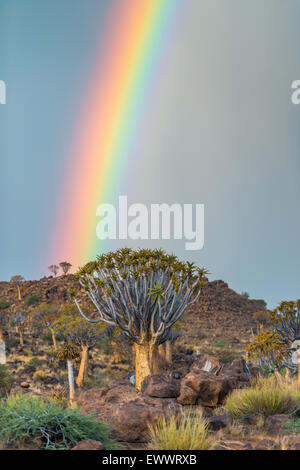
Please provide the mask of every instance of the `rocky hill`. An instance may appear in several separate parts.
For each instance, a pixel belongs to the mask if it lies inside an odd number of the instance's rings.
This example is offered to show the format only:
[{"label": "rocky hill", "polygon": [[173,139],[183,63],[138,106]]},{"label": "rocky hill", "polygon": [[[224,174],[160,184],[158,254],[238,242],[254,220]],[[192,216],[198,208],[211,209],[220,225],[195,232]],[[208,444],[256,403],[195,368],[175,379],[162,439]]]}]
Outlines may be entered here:
[{"label": "rocky hill", "polygon": [[[182,336],[176,341],[177,347],[195,349],[200,348],[199,352],[204,353],[225,354],[234,354],[243,350],[257,326],[252,317],[253,313],[259,309],[261,301],[251,300],[229,288],[227,284],[219,279],[215,281],[208,281],[198,302],[189,308],[184,315],[181,322],[183,326]],[[0,282],[0,302],[5,301],[10,302],[9,310],[14,313],[23,312],[28,312],[39,303],[44,302],[57,304],[62,306],[69,301],[68,291],[80,288],[78,282],[72,274],[55,277],[49,276],[39,280],[25,281],[20,284],[21,300],[18,300],[18,291],[15,284],[8,282]],[[78,290],[78,296],[82,304],[92,309],[92,305],[89,302],[83,290]],[[29,299],[34,295],[37,304],[31,304]]]}]

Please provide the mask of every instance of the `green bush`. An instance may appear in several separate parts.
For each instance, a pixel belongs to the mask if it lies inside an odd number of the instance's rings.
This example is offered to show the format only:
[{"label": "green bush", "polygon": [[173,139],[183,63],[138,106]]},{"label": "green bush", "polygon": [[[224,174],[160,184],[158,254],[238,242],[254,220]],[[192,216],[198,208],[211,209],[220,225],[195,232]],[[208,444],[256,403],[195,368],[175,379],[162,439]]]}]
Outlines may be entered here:
[{"label": "green bush", "polygon": [[33,442],[42,441],[42,448],[49,450],[72,448],[79,440],[92,439],[102,442],[107,449],[113,449],[117,447],[116,443],[110,435],[108,426],[104,423],[97,421],[90,415],[81,415],[77,409],[64,409],[57,404],[54,400],[26,395],[18,394],[9,396],[7,399],[0,402],[0,440],[7,446],[18,448],[19,444],[25,439],[32,438]]},{"label": "green bush", "polygon": [[297,419],[292,419],[282,425],[282,428],[286,429],[292,433],[293,434],[300,434],[300,420],[299,418]]},{"label": "green bush", "polygon": [[38,295],[34,294],[30,296],[25,300],[25,304],[29,306],[31,305],[35,305],[35,304],[39,303],[40,299],[40,297]]},{"label": "green bush", "polygon": [[7,301],[3,300],[5,301],[1,301],[0,304],[0,309],[4,309],[8,308],[11,304],[11,302]]},{"label": "green bush", "polygon": [[40,365],[41,361],[38,357],[33,357],[33,358],[29,360],[27,364],[36,368],[37,367]]},{"label": "green bush", "polygon": [[1,364],[0,367],[0,397],[4,396],[9,392],[11,388],[13,383],[13,379],[11,374],[7,366]]},{"label": "green bush", "polygon": [[291,413],[300,407],[300,391],[297,387],[297,382],[285,382],[282,379],[279,383],[275,376],[266,378],[260,378],[248,388],[235,390],[227,397],[225,407],[234,418],[247,418],[254,415],[259,415],[268,416],[283,413]]},{"label": "green bush", "polygon": [[150,441],[149,446],[151,449],[162,450],[207,450],[212,448],[216,444],[216,440],[212,438],[208,431],[208,422],[203,416],[201,412],[194,414],[189,413],[184,416],[178,416],[172,415],[169,417],[161,417],[154,426],[150,426]]}]

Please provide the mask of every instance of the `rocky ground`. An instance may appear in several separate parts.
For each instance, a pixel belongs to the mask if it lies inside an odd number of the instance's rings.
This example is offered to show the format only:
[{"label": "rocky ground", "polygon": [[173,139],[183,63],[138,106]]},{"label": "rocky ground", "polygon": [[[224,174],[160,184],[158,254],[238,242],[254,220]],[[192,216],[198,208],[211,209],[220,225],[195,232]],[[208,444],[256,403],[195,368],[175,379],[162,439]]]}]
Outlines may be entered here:
[{"label": "rocky ground", "polygon": [[[148,423],[154,424],[158,418],[168,413],[197,412],[200,408],[209,421],[210,429],[216,437],[216,449],[224,450],[277,449],[300,449],[300,437],[290,435],[281,425],[290,419],[287,415],[282,415],[239,422],[234,421],[223,408],[224,400],[233,389],[246,387],[258,372],[253,366],[245,367],[245,347],[258,328],[252,314],[261,308],[261,301],[252,300],[235,292],[223,281],[208,281],[199,301],[189,308],[181,319],[180,334],[173,347],[173,363],[167,367],[162,367],[161,375],[150,376],[144,382],[140,393],[129,383],[133,370],[130,353],[119,357],[103,349],[103,344],[97,344],[90,353],[89,364],[89,377],[86,385],[77,392],[76,405],[85,413],[93,413],[100,420],[107,422],[111,427],[116,438],[128,449],[142,449],[147,447]],[[24,332],[24,347],[20,346],[16,332],[11,328],[5,335],[9,367],[14,376],[13,391],[53,397],[67,401],[67,374],[65,361],[58,361],[49,337],[37,335],[27,328]],[[46,302],[62,306],[70,301],[68,292],[79,287],[74,275],[55,277],[46,277],[38,281],[25,281],[20,286],[22,299],[18,300],[17,287],[10,282],[0,282],[0,301],[10,302],[9,313],[28,313],[39,303]],[[80,303],[93,310],[84,292],[79,290]],[[78,443],[79,448],[99,448],[99,442]],[[36,305],[30,305],[27,300],[34,295],[38,297]],[[78,361],[75,365],[75,375],[78,371]]]}]

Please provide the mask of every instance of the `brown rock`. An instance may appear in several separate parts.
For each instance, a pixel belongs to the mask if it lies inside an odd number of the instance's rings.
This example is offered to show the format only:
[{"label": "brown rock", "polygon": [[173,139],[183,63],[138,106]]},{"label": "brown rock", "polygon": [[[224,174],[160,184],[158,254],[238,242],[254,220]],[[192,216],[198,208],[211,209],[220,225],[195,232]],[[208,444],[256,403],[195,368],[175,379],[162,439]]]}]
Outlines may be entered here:
[{"label": "brown rock", "polygon": [[260,441],[259,441],[255,448],[255,450],[278,450],[278,444],[272,440],[268,439],[264,439]]},{"label": "brown rock", "polygon": [[175,398],[179,396],[180,390],[179,383],[173,380],[169,380],[161,376],[157,375],[149,375],[144,379],[142,383],[141,388],[141,392],[152,397],[165,398]]},{"label": "brown rock", "polygon": [[270,435],[276,435],[280,433],[282,429],[282,424],[286,423],[289,419],[289,416],[284,414],[276,414],[278,415],[273,415],[266,418],[265,423],[265,428]]},{"label": "brown rock", "polygon": [[228,379],[222,375],[216,376],[212,373],[201,371],[192,371],[182,379],[180,387],[180,394],[177,399],[178,403],[186,405],[199,404],[205,406],[212,407],[222,403],[231,389]]},{"label": "brown rock", "polygon": [[216,357],[209,355],[205,355],[202,359],[194,362],[191,369],[192,370],[200,369],[206,371],[206,372],[210,372],[216,375],[221,371],[222,366],[220,362]]},{"label": "brown rock", "polygon": [[25,388],[29,388],[30,386],[30,384],[29,383],[24,381],[25,382],[21,382],[20,385],[20,387]]},{"label": "brown rock", "polygon": [[105,448],[103,444],[99,441],[98,441],[90,439],[86,440],[83,440],[78,442],[71,450],[105,450]]},{"label": "brown rock", "polygon": [[180,408],[176,403],[166,399],[144,399],[140,398],[130,402],[122,403],[115,408],[112,415],[113,429],[114,433],[117,438],[126,442],[146,442],[148,439],[149,425],[154,425],[160,417],[162,417],[173,412],[178,412]]},{"label": "brown rock", "polygon": [[233,420],[230,414],[226,413],[222,415],[220,415],[212,416],[208,418],[209,428],[210,430],[215,431],[225,428],[232,423]]}]

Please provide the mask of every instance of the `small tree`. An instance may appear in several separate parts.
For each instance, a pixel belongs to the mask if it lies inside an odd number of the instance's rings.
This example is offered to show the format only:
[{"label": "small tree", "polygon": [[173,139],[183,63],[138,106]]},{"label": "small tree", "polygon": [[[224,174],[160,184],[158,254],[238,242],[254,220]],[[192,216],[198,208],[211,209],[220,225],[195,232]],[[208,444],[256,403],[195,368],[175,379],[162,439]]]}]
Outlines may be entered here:
[{"label": "small tree", "polygon": [[103,333],[106,325],[100,324],[93,324],[89,323],[80,316],[75,305],[65,305],[59,312],[60,315],[58,319],[53,325],[56,328],[64,335],[68,342],[80,347],[81,351],[81,360],[78,374],[76,382],[79,388],[87,377],[88,365],[88,356],[90,348],[95,345],[96,342]]},{"label": "small tree", "polygon": [[270,322],[270,312],[269,312],[266,310],[259,310],[253,314],[253,319],[258,323],[260,331],[261,330]]},{"label": "small tree", "polygon": [[292,361],[292,355],[293,351],[292,344],[299,337],[300,329],[300,299],[296,301],[283,301],[273,310],[269,313],[268,328],[255,337],[253,342],[248,346],[248,353],[257,359],[258,364],[270,371],[279,370],[285,367],[292,373],[300,372],[300,367]]},{"label": "small tree", "polygon": [[83,312],[74,293],[74,301],[80,313],[86,320],[96,323],[101,321],[120,328],[131,338],[135,346],[135,367],[136,385],[139,390],[143,379],[150,374],[157,373],[158,346],[170,338],[172,327],[180,318],[188,306],[197,300],[200,294],[204,275],[208,272],[204,269],[196,268],[193,263],[184,263],[179,261],[175,255],[168,255],[162,250],[150,250],[142,249],[135,251],[125,248],[98,257],[95,262],[90,262],[77,272],[77,278],[98,311],[98,318],[88,318]]},{"label": "small tree", "polygon": [[31,313],[31,318],[35,320],[41,324],[45,327],[50,331],[52,337],[53,345],[54,349],[57,350],[56,336],[55,335],[56,331],[55,322],[58,318],[59,307],[53,304],[48,304],[44,303],[34,309]]},{"label": "small tree", "polygon": [[60,263],[59,264],[59,265],[61,268],[64,274],[67,274],[70,269],[72,265],[69,263],[65,261]]},{"label": "small tree", "polygon": [[22,347],[24,346],[23,331],[24,328],[26,324],[26,318],[24,315],[20,314],[14,314],[11,316],[11,320],[12,324],[15,328],[16,333],[19,335],[20,346]]},{"label": "small tree", "polygon": [[59,351],[58,351],[57,355],[60,360],[66,360],[67,362],[68,373],[69,391],[69,396],[70,404],[72,404],[75,396],[74,372],[73,369],[73,360],[77,359],[80,355],[80,353],[78,347],[70,343],[68,343]]},{"label": "small tree", "polygon": [[16,285],[17,286],[18,296],[18,300],[21,300],[22,298],[20,289],[20,285],[24,282],[24,278],[20,275],[15,275],[11,277],[10,282]]},{"label": "small tree", "polygon": [[59,266],[55,265],[50,265],[48,268],[52,274],[56,277],[57,274],[59,270]]}]

